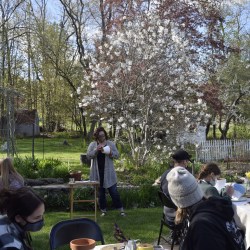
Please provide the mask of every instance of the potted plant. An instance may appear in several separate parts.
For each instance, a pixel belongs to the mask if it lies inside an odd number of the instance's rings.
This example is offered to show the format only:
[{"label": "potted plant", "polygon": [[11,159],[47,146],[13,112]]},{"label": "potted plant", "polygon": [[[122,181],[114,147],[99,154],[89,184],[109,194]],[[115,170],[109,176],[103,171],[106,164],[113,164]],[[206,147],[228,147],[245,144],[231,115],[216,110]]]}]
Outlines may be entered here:
[{"label": "potted plant", "polygon": [[70,178],[74,178],[75,181],[81,181],[82,175],[82,171],[78,170],[73,170],[69,172],[70,176]]}]

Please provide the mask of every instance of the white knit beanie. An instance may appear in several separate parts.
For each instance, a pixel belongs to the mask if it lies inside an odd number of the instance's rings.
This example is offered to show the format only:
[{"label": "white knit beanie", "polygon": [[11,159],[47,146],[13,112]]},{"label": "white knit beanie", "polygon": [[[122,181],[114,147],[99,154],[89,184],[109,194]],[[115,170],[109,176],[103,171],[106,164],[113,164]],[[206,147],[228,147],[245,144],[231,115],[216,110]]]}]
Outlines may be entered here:
[{"label": "white knit beanie", "polygon": [[185,208],[190,206],[200,201],[203,197],[203,193],[197,182],[197,181],[193,175],[186,169],[182,167],[175,167],[167,174],[168,188],[171,199],[178,208]]}]

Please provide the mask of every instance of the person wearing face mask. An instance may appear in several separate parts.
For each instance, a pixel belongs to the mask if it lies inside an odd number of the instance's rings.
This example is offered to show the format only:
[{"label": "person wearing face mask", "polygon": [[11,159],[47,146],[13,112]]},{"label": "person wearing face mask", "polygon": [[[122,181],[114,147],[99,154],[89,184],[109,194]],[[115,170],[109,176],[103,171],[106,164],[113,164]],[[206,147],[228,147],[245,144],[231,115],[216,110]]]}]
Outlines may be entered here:
[{"label": "person wearing face mask", "polygon": [[194,176],[188,172],[184,167],[176,167],[171,170],[167,176],[169,193],[173,202],[178,208],[176,214],[175,221],[176,225],[180,223],[184,220],[188,220],[188,227],[179,248],[181,250],[245,250],[244,236],[234,220],[234,212],[233,205],[231,200],[216,196],[212,196],[208,198],[204,198],[203,192]]},{"label": "person wearing face mask", "polygon": [[91,181],[100,181],[99,192],[99,205],[101,212],[101,216],[106,216],[107,212],[106,189],[107,189],[112,199],[114,207],[120,211],[120,216],[126,216],[120,197],[119,193],[117,189],[117,177],[114,165],[113,159],[117,159],[119,157],[119,153],[116,146],[112,141],[108,140],[108,136],[107,133],[103,127],[98,127],[94,133],[94,137],[95,141],[91,142],[88,148],[87,153],[87,158],[91,159],[90,176]]},{"label": "person wearing face mask", "polygon": [[0,210],[1,214],[0,221],[0,249],[23,250],[32,250],[30,232],[38,231],[43,227],[44,223],[43,216],[45,209],[44,201],[30,189],[26,187],[15,190],[7,190],[5,189],[0,192]]},{"label": "person wearing face mask", "polygon": [[204,194],[204,197],[208,198],[212,196],[221,196],[232,197],[234,190],[232,186],[227,186],[220,194],[218,191],[214,186],[215,186],[217,178],[219,178],[221,173],[221,171],[216,163],[210,162],[212,163],[208,163],[202,167],[197,179],[198,179],[199,186],[200,186]]}]

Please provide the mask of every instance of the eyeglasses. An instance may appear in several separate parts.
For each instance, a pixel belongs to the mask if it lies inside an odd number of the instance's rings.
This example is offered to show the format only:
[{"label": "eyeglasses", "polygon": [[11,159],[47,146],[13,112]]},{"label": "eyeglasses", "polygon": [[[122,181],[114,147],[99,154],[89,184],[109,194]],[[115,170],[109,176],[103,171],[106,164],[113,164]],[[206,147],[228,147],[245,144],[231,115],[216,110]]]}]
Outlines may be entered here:
[{"label": "eyeglasses", "polygon": [[98,138],[102,138],[105,137],[105,134],[100,134],[99,133]]}]

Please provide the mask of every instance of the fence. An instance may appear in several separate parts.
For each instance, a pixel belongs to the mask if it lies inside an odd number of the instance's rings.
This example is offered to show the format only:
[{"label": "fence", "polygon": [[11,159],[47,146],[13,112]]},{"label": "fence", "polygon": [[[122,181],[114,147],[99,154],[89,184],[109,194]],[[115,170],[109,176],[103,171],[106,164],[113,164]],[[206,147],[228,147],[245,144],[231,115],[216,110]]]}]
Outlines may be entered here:
[{"label": "fence", "polygon": [[234,161],[240,161],[249,160],[250,158],[250,140],[212,140],[210,141],[202,141],[199,145],[196,150],[196,157],[198,161],[204,162],[221,160]]}]

